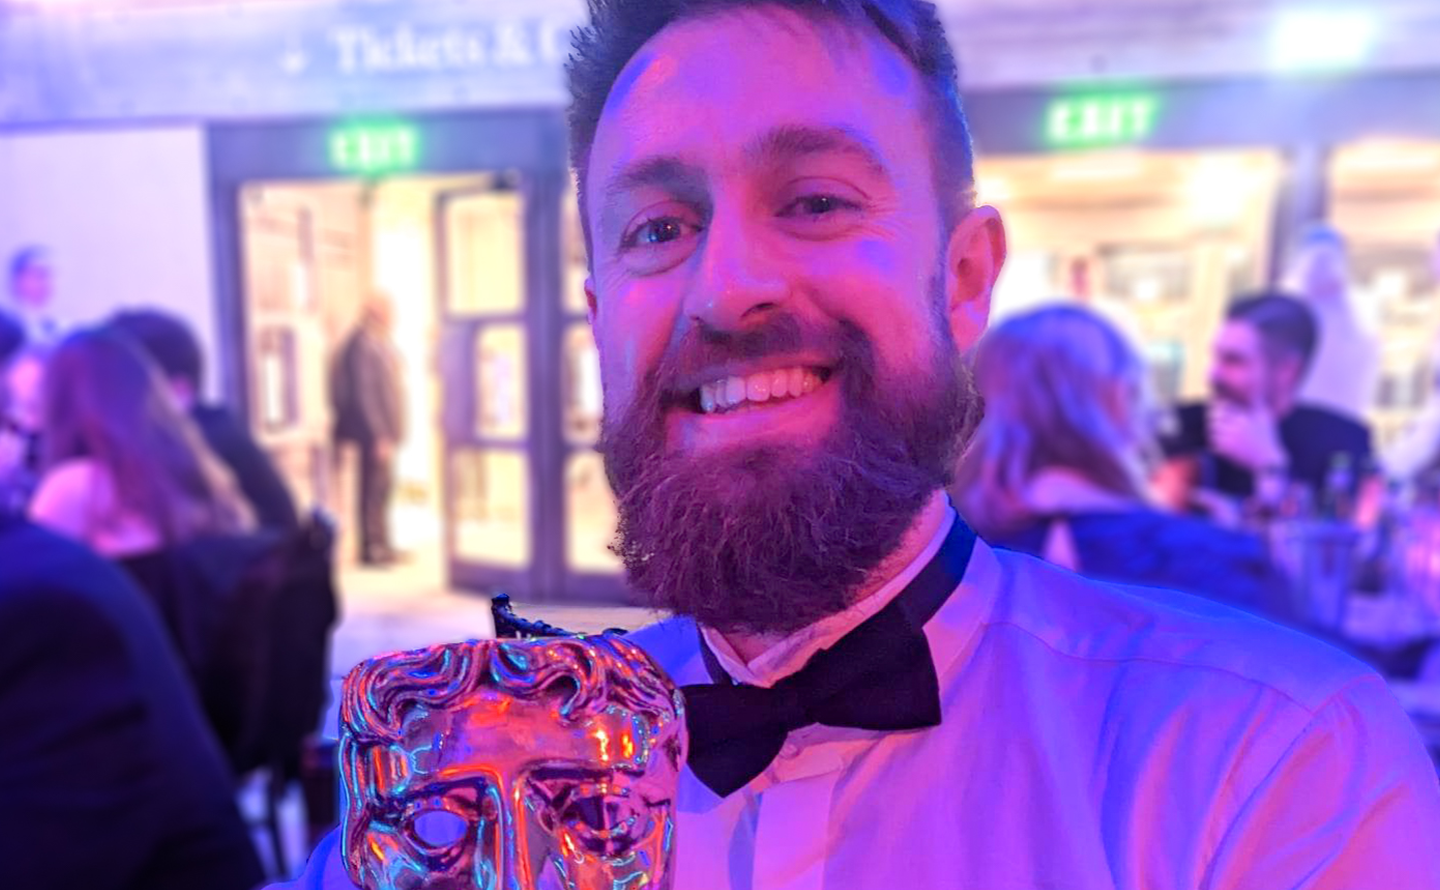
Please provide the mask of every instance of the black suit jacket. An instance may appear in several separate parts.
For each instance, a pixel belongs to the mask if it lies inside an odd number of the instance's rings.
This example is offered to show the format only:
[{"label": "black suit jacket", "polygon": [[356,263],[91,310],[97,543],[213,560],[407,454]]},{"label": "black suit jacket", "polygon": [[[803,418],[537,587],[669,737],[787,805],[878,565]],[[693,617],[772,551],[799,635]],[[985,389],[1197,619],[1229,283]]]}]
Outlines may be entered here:
[{"label": "black suit jacket", "polygon": [[[1318,495],[1323,488],[1332,459],[1337,453],[1348,455],[1356,480],[1372,456],[1370,431],[1359,422],[1326,409],[1301,404],[1279,421],[1279,437],[1289,459],[1291,478],[1304,484]],[[1161,443],[1168,457],[1199,456],[1203,460],[1201,486],[1237,497],[1248,497],[1254,493],[1254,477],[1248,470],[1210,452],[1206,404],[1188,404],[1177,411],[1178,429]]]},{"label": "black suit jacket", "polygon": [[335,415],[335,438],[339,441],[375,442],[379,441],[398,442],[404,438],[404,396],[398,359],[393,346],[381,336],[362,326],[345,342],[331,375],[332,405]]},{"label": "black suit jacket", "polygon": [[212,450],[230,469],[245,496],[255,511],[257,521],[261,527],[292,532],[299,528],[298,515],[289,491],[272,462],[246,429],[224,407],[196,405],[191,411],[191,416]]},{"label": "black suit jacket", "polygon": [[229,775],[153,608],[114,566],[79,545],[16,519],[0,519],[0,792],[0,882],[4,887],[91,890],[250,890],[264,877],[236,805]]}]

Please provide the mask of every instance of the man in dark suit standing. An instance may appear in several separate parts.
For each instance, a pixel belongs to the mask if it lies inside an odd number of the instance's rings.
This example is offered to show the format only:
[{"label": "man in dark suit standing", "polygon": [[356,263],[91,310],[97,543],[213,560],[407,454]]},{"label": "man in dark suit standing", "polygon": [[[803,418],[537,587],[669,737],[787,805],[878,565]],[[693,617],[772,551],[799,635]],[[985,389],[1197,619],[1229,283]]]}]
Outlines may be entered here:
[{"label": "man in dark suit standing", "polygon": [[204,359],[199,342],[188,325],[180,318],[156,309],[124,310],[111,317],[106,326],[132,339],[155,361],[177,399],[195,423],[209,446],[234,475],[262,527],[292,532],[299,527],[298,515],[291,494],[272,461],[243,424],[225,407],[202,402]]},{"label": "man in dark suit standing", "polygon": [[404,395],[399,358],[392,341],[395,308],[389,296],[376,293],[365,304],[359,324],[342,347],[331,375],[331,400],[334,413],[334,435],[337,445],[354,442],[359,454],[359,500],[360,562],[378,567],[395,562],[396,554],[390,543],[387,513],[393,487],[395,453],[404,436]]},{"label": "man in dark suit standing", "polygon": [[30,245],[19,250],[11,257],[9,283],[9,289],[13,310],[24,327],[27,341],[33,345],[44,346],[52,345],[62,336],[61,328],[53,313],[54,293],[54,276],[47,251],[39,245]]},{"label": "man in dark suit standing", "polygon": [[0,852],[6,887],[116,890],[247,890],[263,880],[262,870],[234,800],[230,776],[154,608],[119,569],[83,547],[13,517],[0,519],[0,709],[6,724],[0,735]]}]

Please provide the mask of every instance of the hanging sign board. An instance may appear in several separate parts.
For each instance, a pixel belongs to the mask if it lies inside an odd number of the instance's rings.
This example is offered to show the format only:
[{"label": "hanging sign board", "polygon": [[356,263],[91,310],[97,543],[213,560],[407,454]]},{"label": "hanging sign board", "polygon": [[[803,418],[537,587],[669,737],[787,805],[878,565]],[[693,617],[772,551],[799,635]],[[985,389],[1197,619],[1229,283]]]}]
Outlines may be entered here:
[{"label": "hanging sign board", "polygon": [[562,108],[567,100],[563,72],[572,29],[584,21],[584,0],[533,0],[476,4],[393,0],[360,3],[332,1],[148,7],[117,4],[0,7],[0,126],[110,120],[161,119],[229,120],[287,116],[356,115],[474,107]]}]

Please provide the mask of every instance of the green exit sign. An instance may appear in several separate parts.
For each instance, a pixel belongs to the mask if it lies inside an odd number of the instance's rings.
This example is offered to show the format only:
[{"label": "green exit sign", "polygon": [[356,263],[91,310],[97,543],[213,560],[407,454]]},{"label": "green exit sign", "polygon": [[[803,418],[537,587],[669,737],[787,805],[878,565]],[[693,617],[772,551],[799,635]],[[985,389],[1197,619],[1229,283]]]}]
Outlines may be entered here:
[{"label": "green exit sign", "polygon": [[1156,96],[1145,94],[1128,94],[1059,98],[1050,103],[1046,121],[1046,141],[1054,147],[1091,147],[1133,143],[1145,140],[1153,131],[1160,104]]},{"label": "green exit sign", "polygon": [[340,171],[371,175],[410,169],[416,165],[419,147],[418,135],[413,127],[402,124],[357,125],[340,128],[331,132],[329,139],[329,157],[331,166]]}]

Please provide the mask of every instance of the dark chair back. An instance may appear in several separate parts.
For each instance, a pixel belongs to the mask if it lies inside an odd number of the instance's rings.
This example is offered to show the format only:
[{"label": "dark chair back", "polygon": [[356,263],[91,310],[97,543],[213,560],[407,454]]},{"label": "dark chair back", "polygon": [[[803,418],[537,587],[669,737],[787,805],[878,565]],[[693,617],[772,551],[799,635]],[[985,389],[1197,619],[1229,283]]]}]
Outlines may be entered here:
[{"label": "dark chair back", "polygon": [[298,777],[304,740],[318,730],[330,695],[329,643],[332,629],[339,616],[333,573],[334,532],[322,518],[313,515],[298,532],[286,536],[250,568],[232,595],[216,665],[232,687],[243,710],[242,722],[230,751],[236,772],[242,774],[264,766],[286,781]]},{"label": "dark chair back", "polygon": [[329,696],[329,639],[339,613],[333,577],[334,534],[327,521],[313,516],[298,532],[208,537],[179,545],[148,561],[136,578],[160,608],[191,676],[209,721],[237,776],[262,767],[278,770],[288,779],[298,775],[303,739],[318,730]]}]

